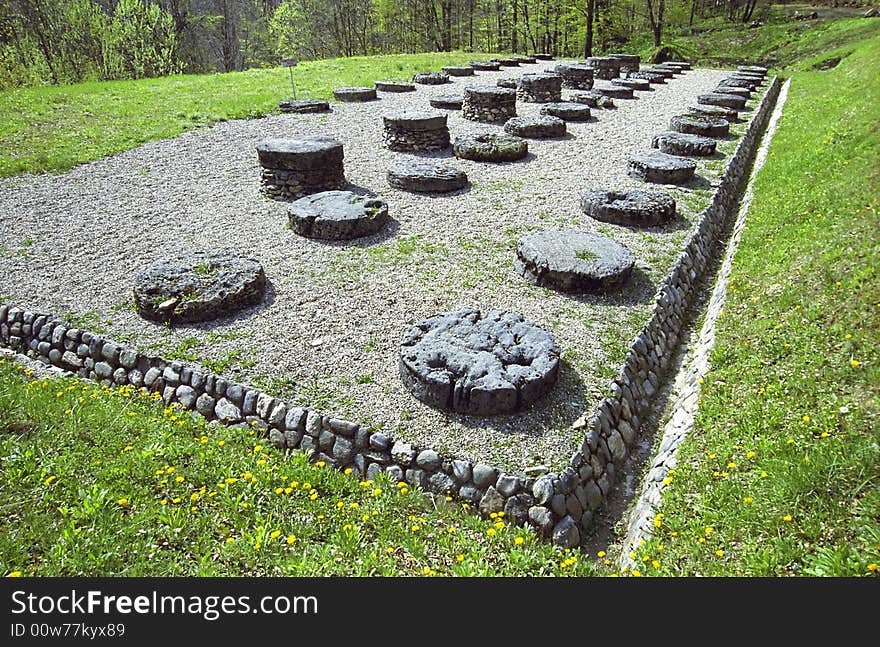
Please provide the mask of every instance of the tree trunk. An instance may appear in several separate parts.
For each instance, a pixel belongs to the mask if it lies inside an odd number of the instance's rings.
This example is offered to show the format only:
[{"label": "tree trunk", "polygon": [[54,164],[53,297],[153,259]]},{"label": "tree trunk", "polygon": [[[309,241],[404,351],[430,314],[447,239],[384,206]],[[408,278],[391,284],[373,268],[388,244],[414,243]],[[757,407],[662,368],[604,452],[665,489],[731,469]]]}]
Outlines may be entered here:
[{"label": "tree trunk", "polygon": [[594,19],[594,13],[596,0],[586,0],[586,36],[584,50],[584,59],[593,56],[593,45],[594,27],[593,23]]},{"label": "tree trunk", "polygon": [[517,53],[519,48],[518,37],[518,0],[513,0],[512,9],[511,45],[511,50],[513,53]]}]

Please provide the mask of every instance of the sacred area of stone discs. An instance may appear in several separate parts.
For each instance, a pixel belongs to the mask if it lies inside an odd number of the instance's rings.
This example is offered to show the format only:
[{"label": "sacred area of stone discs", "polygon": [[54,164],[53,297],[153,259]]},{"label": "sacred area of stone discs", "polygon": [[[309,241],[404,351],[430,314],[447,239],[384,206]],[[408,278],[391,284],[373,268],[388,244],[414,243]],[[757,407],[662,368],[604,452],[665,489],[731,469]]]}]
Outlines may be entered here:
[{"label": "sacred area of stone discs", "polygon": [[697,101],[700,104],[721,106],[741,111],[745,109],[746,99],[737,95],[717,93],[698,94]]},{"label": "sacred area of stone discs", "polygon": [[519,81],[517,78],[509,77],[504,77],[496,80],[496,86],[499,87],[511,89],[516,89],[518,85]]},{"label": "sacred area of stone discs", "polygon": [[288,138],[275,138],[263,140],[257,143],[256,147],[261,168],[261,191],[270,198],[279,199],[294,199],[317,192],[342,188],[347,184],[344,174],[342,143],[332,138],[319,136],[299,136]]},{"label": "sacred area of stone discs", "polygon": [[556,74],[544,73],[535,73],[531,74],[524,74],[519,80],[517,86],[517,98],[522,101],[533,103],[540,103],[557,102],[561,100],[562,81],[562,77]]},{"label": "sacred area of stone discs", "polygon": [[210,320],[226,316],[262,300],[266,284],[266,277],[262,266],[255,260],[233,254],[195,253],[160,259],[138,272],[134,278],[133,295],[137,311],[144,319],[173,323],[188,323]]},{"label": "sacred area of stone discs", "polygon": [[608,237],[597,233],[574,230],[544,230],[524,237],[517,243],[515,265],[518,272],[535,285],[572,293],[602,293],[617,289],[625,283],[631,274],[635,261],[634,257],[627,248]]},{"label": "sacred area of stone discs", "polygon": [[339,101],[344,102],[361,102],[373,100],[377,98],[376,89],[365,87],[340,87],[333,90],[334,97]]},{"label": "sacred area of stone discs", "polygon": [[588,57],[586,60],[586,65],[594,69],[594,78],[598,79],[609,80],[620,76],[620,62],[610,57]]},{"label": "sacred area of stone discs", "polygon": [[416,90],[415,85],[412,83],[391,81],[375,81],[374,84],[375,89],[379,91],[400,93],[401,92],[411,92]]},{"label": "sacred area of stone discs", "polygon": [[716,117],[700,117],[688,115],[676,115],[671,118],[669,124],[670,130],[677,132],[716,138],[728,136],[729,131],[729,122],[724,119]]},{"label": "sacred area of stone discs", "polygon": [[422,110],[410,109],[403,109],[385,113],[382,117],[384,126],[383,137],[383,145],[390,150],[395,151],[420,152],[443,150],[449,146],[450,140],[450,134],[447,125],[447,114],[438,110],[426,109]]},{"label": "sacred area of stone discs", "polygon": [[468,183],[467,175],[462,171],[450,165],[436,162],[417,160],[401,160],[392,164],[387,171],[387,178],[390,185],[395,188],[412,192],[433,193],[448,192],[458,190],[466,187]]},{"label": "sacred area of stone discs", "polygon": [[628,175],[652,183],[660,183],[681,184],[690,181],[694,176],[696,168],[696,163],[688,159],[655,151],[634,155],[629,158]]},{"label": "sacred area of stone discs", "polygon": [[331,109],[328,101],[307,99],[309,100],[283,100],[279,102],[279,108],[281,112],[301,114],[327,112]]},{"label": "sacred area of stone discs", "polygon": [[650,83],[647,79],[633,78],[616,78],[611,80],[611,86],[621,86],[626,87],[632,90],[641,91],[646,91],[650,90]]},{"label": "sacred area of stone discs", "polygon": [[651,227],[663,225],[671,221],[676,215],[676,204],[672,196],[665,193],[640,190],[617,191],[597,190],[588,190],[581,193],[581,208],[585,214],[597,220],[614,224],[633,227]]},{"label": "sacred area of stone discs", "polygon": [[527,156],[528,152],[528,142],[521,138],[510,135],[491,133],[483,133],[475,135],[461,136],[456,138],[453,147],[454,155],[459,158],[480,162],[507,162],[519,160]]},{"label": "sacred area of stone discs", "polygon": [[432,107],[453,110],[462,110],[463,98],[461,95],[439,95],[429,99],[429,103]]},{"label": "sacred area of stone discs", "polygon": [[474,68],[470,66],[447,66],[440,69],[442,73],[452,77],[474,76],[475,72]]},{"label": "sacred area of stone discs", "polygon": [[445,74],[433,72],[425,72],[423,73],[416,73],[412,78],[413,83],[427,85],[439,85],[449,83],[451,82],[449,76]]},{"label": "sacred area of stone discs", "polygon": [[714,106],[698,104],[687,108],[687,114],[691,116],[702,117],[720,118],[730,122],[734,122],[738,121],[738,113],[737,111],[719,106]]},{"label": "sacred area of stone discs", "polygon": [[563,137],[566,133],[566,126],[565,121],[557,117],[546,115],[540,115],[536,116],[528,115],[530,116],[514,117],[505,122],[504,127],[505,132],[518,137],[539,139],[546,138],[554,138]]},{"label": "sacred area of stone discs", "polygon": [[643,70],[645,71],[632,72],[628,73],[627,78],[630,79],[635,79],[646,80],[651,84],[665,84],[666,80],[666,76],[660,73]]},{"label": "sacred area of stone discs", "polygon": [[516,91],[512,89],[494,86],[468,86],[463,89],[462,117],[474,121],[489,123],[504,121],[516,115]]},{"label": "sacred area of stone discs", "polygon": [[676,132],[663,132],[654,136],[652,140],[652,148],[658,149],[664,153],[681,156],[712,156],[716,150],[716,139],[699,135]]},{"label": "sacred area of stone discs", "polygon": [[288,216],[291,229],[299,235],[311,238],[333,240],[347,240],[371,235],[379,231],[388,221],[388,206],[384,200],[356,194],[350,191],[326,191],[301,198],[288,205]]},{"label": "sacred area of stone discs", "polygon": [[481,71],[498,71],[500,68],[500,64],[496,61],[472,61],[468,63],[474,70]]},{"label": "sacred area of stone discs", "polygon": [[609,57],[618,63],[620,73],[623,74],[638,71],[640,67],[640,56],[631,54],[622,54],[614,53],[609,55]]},{"label": "sacred area of stone discs", "polygon": [[541,115],[547,115],[557,117],[566,121],[588,121],[591,117],[590,107],[584,104],[575,102],[554,102],[542,105],[540,111]]},{"label": "sacred area of stone discs", "polygon": [[555,73],[562,77],[562,86],[569,89],[588,90],[593,87],[595,69],[585,64],[573,63],[575,64],[562,64],[556,65],[554,69]]},{"label": "sacred area of stone discs", "polygon": [[432,407],[472,415],[498,415],[523,410],[550,391],[558,378],[560,349],[549,332],[526,320],[521,314],[494,310],[482,314],[477,308],[463,308],[456,311],[428,318],[418,323],[405,333],[400,347],[399,370],[402,382],[417,399]]},{"label": "sacred area of stone discs", "polygon": [[632,88],[619,85],[607,84],[602,83],[594,86],[593,91],[614,99],[634,99],[634,93]]}]

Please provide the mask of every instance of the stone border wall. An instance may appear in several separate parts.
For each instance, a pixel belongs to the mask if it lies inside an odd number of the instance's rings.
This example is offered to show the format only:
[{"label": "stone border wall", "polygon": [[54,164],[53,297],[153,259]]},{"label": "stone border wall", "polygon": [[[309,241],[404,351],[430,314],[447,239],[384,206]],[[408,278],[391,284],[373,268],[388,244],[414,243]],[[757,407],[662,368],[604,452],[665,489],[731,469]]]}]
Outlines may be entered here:
[{"label": "stone border wall", "polygon": [[436,451],[399,440],[352,422],[300,407],[194,367],[127,348],[103,336],[68,325],[47,315],[0,303],[0,344],[30,357],[109,386],[129,384],[162,394],[166,406],[174,402],[219,423],[259,428],[277,448],[314,450],[314,458],[372,479],[383,472],[393,479],[472,502],[484,514],[501,511],[514,523],[531,523],[540,533],[562,546],[576,546],[614,485],[616,473],[638,440],[638,433],[685,325],[685,314],[728,229],[759,142],[779,92],[780,82],[774,77],[728,164],[720,185],[674,267],[658,291],[654,311],[648,323],[635,338],[610,395],[600,402],[589,419],[583,418],[575,426],[584,430],[584,440],[564,470],[533,479],[520,474],[506,473],[490,465],[441,456]]}]

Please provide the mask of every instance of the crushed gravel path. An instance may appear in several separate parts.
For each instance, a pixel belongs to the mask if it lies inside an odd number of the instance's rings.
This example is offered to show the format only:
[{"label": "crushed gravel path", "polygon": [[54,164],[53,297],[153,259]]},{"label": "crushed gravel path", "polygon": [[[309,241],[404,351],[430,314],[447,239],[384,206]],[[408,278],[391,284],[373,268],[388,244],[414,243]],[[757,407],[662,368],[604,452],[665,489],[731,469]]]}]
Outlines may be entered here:
[{"label": "crushed gravel path", "polygon": [[[570,425],[595,405],[623,357],[627,345],[649,315],[656,284],[670,269],[725,160],[699,160],[698,181],[689,188],[671,188],[683,217],[668,227],[639,231],[593,221],[579,210],[579,192],[589,188],[636,188],[643,185],[627,175],[627,156],[649,149],[651,138],[727,74],[721,70],[693,70],[631,100],[615,100],[616,110],[594,109],[592,121],[569,124],[566,140],[529,140],[530,155],[520,162],[490,164],[454,159],[450,151],[412,156],[382,149],[382,111],[407,107],[427,107],[431,96],[460,92],[465,85],[494,84],[497,78],[554,68],[557,61],[458,78],[443,86],[418,86],[416,93],[379,93],[380,100],[360,104],[336,103],[326,115],[282,115],[227,122],[141,147],[58,174],[0,179],[0,261],[0,298],[20,306],[61,315],[71,312],[84,327],[104,329],[110,337],[146,350],[221,369],[230,379],[266,387],[271,393],[383,428],[386,432],[442,451],[520,469],[537,464],[557,466],[572,453],[577,435]],[[556,389],[525,413],[484,418],[442,413],[418,402],[398,377],[398,350],[402,334],[418,320],[466,306],[509,309],[552,331],[563,352],[563,366]],[[293,134],[327,134],[344,142],[346,178],[387,200],[393,224],[386,233],[354,241],[331,243],[299,237],[287,228],[286,208],[260,195],[256,141]],[[271,283],[268,300],[227,320],[170,329],[138,318],[130,295],[134,273],[159,257],[193,251],[235,251],[260,260]],[[629,288],[609,297],[571,297],[530,285],[512,267],[518,238],[540,228],[573,228],[608,234],[631,249],[638,269]],[[391,162],[402,157],[440,158],[467,172],[471,189],[446,195],[412,194],[389,188],[385,173]],[[449,110],[451,136],[502,131],[502,126],[473,123]],[[517,103],[519,115],[538,115],[541,104]]]}]

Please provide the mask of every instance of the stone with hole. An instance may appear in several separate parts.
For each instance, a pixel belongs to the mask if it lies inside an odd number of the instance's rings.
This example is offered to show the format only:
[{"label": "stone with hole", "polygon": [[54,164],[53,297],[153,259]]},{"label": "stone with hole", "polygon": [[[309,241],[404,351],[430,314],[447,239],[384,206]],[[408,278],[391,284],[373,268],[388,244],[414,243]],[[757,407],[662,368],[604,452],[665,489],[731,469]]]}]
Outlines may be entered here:
[{"label": "stone with hole", "polygon": [[688,159],[659,152],[650,152],[634,155],[629,158],[628,171],[630,176],[652,183],[659,183],[682,184],[691,180],[694,176],[696,168],[696,163]]},{"label": "stone with hole", "polygon": [[448,192],[458,190],[466,187],[468,183],[467,174],[453,166],[441,163],[421,160],[400,160],[390,166],[387,172],[387,180],[392,187],[413,192],[432,193]]},{"label": "stone with hole", "polygon": [[284,100],[279,102],[279,108],[281,112],[301,114],[327,112],[331,109],[328,101],[307,99],[309,100]]},{"label": "stone with hole", "polygon": [[388,207],[384,200],[356,194],[350,191],[327,191],[304,197],[291,203],[288,208],[288,216],[291,229],[299,235],[311,238],[333,240],[347,240],[371,235],[379,231],[388,221]]},{"label": "stone with hole", "polygon": [[376,89],[365,87],[340,87],[333,90],[334,97],[339,101],[344,102],[361,102],[373,100],[377,98]]},{"label": "stone with hole", "polygon": [[521,138],[510,135],[491,133],[480,134],[457,137],[453,145],[453,151],[456,157],[479,162],[508,162],[518,160],[528,156],[528,142]]},{"label": "stone with hole", "polygon": [[729,131],[729,122],[724,119],[716,117],[701,117],[686,115],[676,115],[671,118],[669,126],[672,131],[715,138],[728,136]]},{"label": "stone with hole", "polygon": [[545,115],[538,116],[529,116],[515,117],[508,120],[504,125],[505,132],[518,137],[542,139],[540,138],[557,138],[566,135],[566,128],[565,121],[557,117]]},{"label": "stone with hole", "polygon": [[405,333],[400,347],[399,368],[402,381],[416,398],[430,406],[465,414],[482,416],[509,413],[525,409],[551,390],[558,378],[560,350],[550,333],[526,320],[519,314],[495,310],[482,313],[477,308],[463,308],[456,311],[424,319]]},{"label": "stone with hole", "polygon": [[590,107],[582,103],[572,102],[554,102],[542,105],[540,111],[542,115],[548,115],[560,118],[566,121],[588,121],[591,117]]},{"label": "stone with hole", "polygon": [[619,225],[637,227],[648,227],[664,225],[672,220],[676,213],[676,202],[668,193],[640,190],[612,191],[595,189],[581,192],[581,207],[584,213],[597,220]]},{"label": "stone with hole", "polygon": [[146,319],[170,323],[206,321],[230,315],[243,308],[261,302],[266,284],[266,277],[261,264],[250,258],[226,253],[214,254],[197,252],[190,254],[159,259],[136,274],[134,279],[133,294],[137,312]]},{"label": "stone with hole", "polygon": [[635,259],[626,247],[601,234],[575,230],[544,230],[524,237],[517,243],[515,265],[520,274],[536,285],[566,292],[585,293],[599,293],[613,290],[625,284],[632,271]]},{"label": "stone with hole", "polygon": [[699,135],[676,132],[662,132],[652,138],[652,147],[658,149],[664,153],[681,156],[712,156],[716,150],[716,139]]}]

